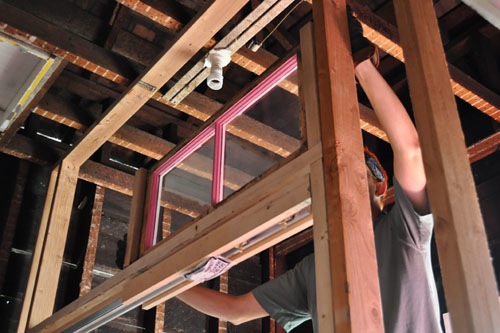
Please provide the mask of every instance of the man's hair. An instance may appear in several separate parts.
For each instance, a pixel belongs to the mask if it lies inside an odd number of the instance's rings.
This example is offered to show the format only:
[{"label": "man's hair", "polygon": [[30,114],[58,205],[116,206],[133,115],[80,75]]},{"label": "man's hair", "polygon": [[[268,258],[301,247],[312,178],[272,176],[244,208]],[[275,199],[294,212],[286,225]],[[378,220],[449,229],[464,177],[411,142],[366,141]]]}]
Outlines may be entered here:
[{"label": "man's hair", "polygon": [[387,188],[388,183],[388,179],[387,174],[385,170],[382,166],[376,155],[372,152],[366,147],[364,149],[365,162],[372,175],[378,180],[376,181],[382,182],[385,184],[385,188]]}]

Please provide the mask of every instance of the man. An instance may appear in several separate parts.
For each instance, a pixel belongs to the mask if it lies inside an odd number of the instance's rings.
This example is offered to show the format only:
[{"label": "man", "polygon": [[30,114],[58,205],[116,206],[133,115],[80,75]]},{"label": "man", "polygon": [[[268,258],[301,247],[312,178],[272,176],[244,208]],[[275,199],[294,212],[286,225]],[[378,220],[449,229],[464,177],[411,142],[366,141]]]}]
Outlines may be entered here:
[{"label": "man", "polygon": [[[383,211],[383,200],[387,187],[387,175],[375,156],[366,149],[365,154],[374,228],[385,332],[399,332],[426,333],[441,332],[439,308],[431,264],[430,244],[433,226],[433,220],[429,209],[426,192],[426,180],[417,132],[403,105],[375,67],[378,60],[377,49],[363,37],[360,23],[349,14],[349,25],[356,79],[365,92],[379,120],[389,139],[394,155],[394,184],[396,200],[394,206],[387,212]],[[179,295],[179,299],[203,313],[237,324],[269,315],[288,331],[310,318],[317,333],[315,276],[314,271],[314,258],[311,254],[285,274],[258,287],[249,293],[238,296],[224,294],[198,286]]]}]

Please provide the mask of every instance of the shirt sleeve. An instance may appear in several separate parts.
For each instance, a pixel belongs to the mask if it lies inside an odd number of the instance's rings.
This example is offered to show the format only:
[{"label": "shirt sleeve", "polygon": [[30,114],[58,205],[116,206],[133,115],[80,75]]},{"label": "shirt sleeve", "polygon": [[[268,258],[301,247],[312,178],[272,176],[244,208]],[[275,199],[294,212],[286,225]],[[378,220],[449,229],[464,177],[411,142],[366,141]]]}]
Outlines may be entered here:
[{"label": "shirt sleeve", "polygon": [[393,217],[398,217],[389,219],[393,222],[391,226],[396,231],[399,238],[410,245],[417,247],[419,249],[424,249],[428,250],[430,243],[434,222],[432,214],[420,215],[416,212],[412,204],[395,178],[394,181],[395,196],[396,200],[394,206],[389,213]]},{"label": "shirt sleeve", "polygon": [[269,314],[274,319],[288,332],[305,321],[311,319],[311,315],[308,300],[307,279],[315,279],[314,270],[314,257],[310,255],[297,264],[294,268],[288,271],[284,274],[259,286],[252,291],[254,296],[258,302]]}]

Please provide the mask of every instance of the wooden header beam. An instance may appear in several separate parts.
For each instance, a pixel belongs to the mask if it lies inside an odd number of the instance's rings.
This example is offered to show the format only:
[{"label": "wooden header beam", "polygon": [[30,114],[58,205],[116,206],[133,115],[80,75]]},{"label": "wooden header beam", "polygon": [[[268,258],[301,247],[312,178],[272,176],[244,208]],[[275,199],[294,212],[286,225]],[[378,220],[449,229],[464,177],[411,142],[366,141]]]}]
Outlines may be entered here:
[{"label": "wooden header beam", "polygon": [[[144,105],[154,94],[163,85],[214,35],[246,4],[247,0],[216,0],[202,12],[193,19],[191,24],[185,27],[178,38],[169,49],[165,51],[151,67],[142,75],[131,86],[88,131],[75,147],[60,163],[59,176],[55,187],[53,199],[46,203],[44,213],[47,217],[47,226],[45,230],[41,229],[35,251],[40,252],[40,261],[33,260],[30,279],[34,279],[34,293],[24,300],[23,311],[30,312],[22,315],[28,318],[28,327],[33,327],[52,314],[56,295],[65,244],[80,167],[94,153]],[[22,322],[18,329],[23,330]]]},{"label": "wooden header beam", "polygon": [[500,326],[500,307],[498,301],[498,294],[481,213],[465,147],[465,142],[460,124],[453,94],[449,81],[449,76],[436,18],[431,0],[395,0],[396,14],[406,61],[406,67],[416,122],[419,131],[428,183],[428,189],[435,221],[435,232],[447,304],[455,332],[496,332]]},{"label": "wooden header beam", "polygon": [[[321,159],[320,147],[316,146],[283,166],[244,191],[237,193],[209,214],[181,231],[156,245],[152,250],[117,274],[28,331],[29,332],[58,332],[71,327],[87,319],[96,320],[95,314],[110,304],[115,304],[126,309],[135,307],[155,296],[155,292],[161,289],[208,256],[222,254],[238,248],[247,241],[292,215],[297,213],[310,204],[309,181],[310,163]],[[240,253],[236,253],[231,259],[236,263],[245,259],[247,254],[254,254],[292,234],[286,229],[291,228],[297,233],[310,226],[313,220],[305,218],[286,228],[275,236],[257,243]],[[165,297],[170,297],[195,283],[189,283],[172,289]]]}]

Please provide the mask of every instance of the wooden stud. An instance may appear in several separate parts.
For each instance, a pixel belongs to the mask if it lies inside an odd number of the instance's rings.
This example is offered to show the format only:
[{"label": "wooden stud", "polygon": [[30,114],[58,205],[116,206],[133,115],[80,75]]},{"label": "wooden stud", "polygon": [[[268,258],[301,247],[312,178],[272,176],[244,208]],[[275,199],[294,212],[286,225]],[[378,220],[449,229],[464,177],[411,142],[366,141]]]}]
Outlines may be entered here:
[{"label": "wooden stud", "polygon": [[47,232],[43,244],[43,250],[38,271],[36,285],[31,306],[29,323],[29,327],[33,327],[52,314],[54,307],[62,261],[71,214],[74,197],[78,178],[78,167],[68,162],[62,161],[56,187],[52,203],[47,228]]},{"label": "wooden stud", "polygon": [[124,268],[126,267],[139,258],[140,254],[141,232],[144,220],[145,202],[146,197],[148,170],[141,167],[135,174],[133,192],[128,230],[126,249],[124,261]]},{"label": "wooden stud", "polygon": [[186,27],[173,45],[163,53],[156,63],[151,66],[144,74],[140,76],[122,96],[119,100],[112,105],[98,122],[94,124],[66,158],[79,166],[84,162],[148,101],[160,87],[164,85],[204,44],[211,37],[245,5],[246,0],[235,0],[229,1],[217,0],[203,12],[194,19],[192,23]]},{"label": "wooden stud", "polygon": [[[320,217],[315,214],[315,228],[314,232],[316,252],[317,288],[328,287],[329,295],[321,295],[324,291],[319,292],[318,305],[320,330],[340,332],[384,332],[375,248],[361,133],[359,129],[359,114],[355,86],[353,64],[351,58],[345,1],[313,1],[314,35],[317,69],[317,78],[321,127],[321,139],[323,147],[323,171],[318,164],[312,178],[314,207],[318,208]],[[314,180],[318,172],[325,177],[319,180]],[[323,316],[333,316],[333,328],[332,319],[328,320]],[[332,305],[327,304],[330,297]]]},{"label": "wooden stud", "polygon": [[500,308],[497,296],[497,289],[491,263],[485,231],[474,183],[471,172],[453,93],[449,84],[449,75],[434,11],[431,0],[397,1],[395,3],[396,14],[406,61],[406,67],[417,127],[420,131],[420,137],[428,182],[428,189],[435,220],[435,232],[447,303],[455,332],[495,332],[500,326]]},{"label": "wooden stud", "polygon": [[102,186],[96,186],[90,228],[86,251],[83,268],[82,276],[80,284],[80,291],[79,295],[80,297],[86,294],[91,290],[92,286],[93,273],[99,236],[100,224],[102,216],[102,212],[105,190]]},{"label": "wooden stud", "polygon": [[[234,248],[238,248],[239,244],[298,212],[309,205],[309,163],[321,158],[319,147],[316,146],[283,166],[244,191],[237,193],[219,206],[216,210],[169,238],[168,242],[161,242],[148,253],[114,276],[92,290],[86,295],[74,301],[30,331],[35,332],[51,332],[64,330],[117,300],[122,300],[124,304],[132,304],[143,296],[178,276],[184,270],[195,265],[206,256],[223,253]],[[312,216],[307,216],[283,229],[268,239],[259,242],[231,258],[234,262],[239,262],[286,238],[312,225]],[[171,297],[196,283],[189,282],[173,289],[166,297]],[[160,298],[157,303],[152,303],[151,307],[165,301]]]},{"label": "wooden stud", "polygon": [[33,253],[31,268],[26,288],[17,331],[19,333],[23,333],[27,330],[32,301],[34,296],[35,288],[37,281],[38,273],[41,263],[41,258],[43,254],[43,248],[54,197],[61,166],[59,165],[52,171],[49,183],[43,213],[41,220],[37,239]]}]

